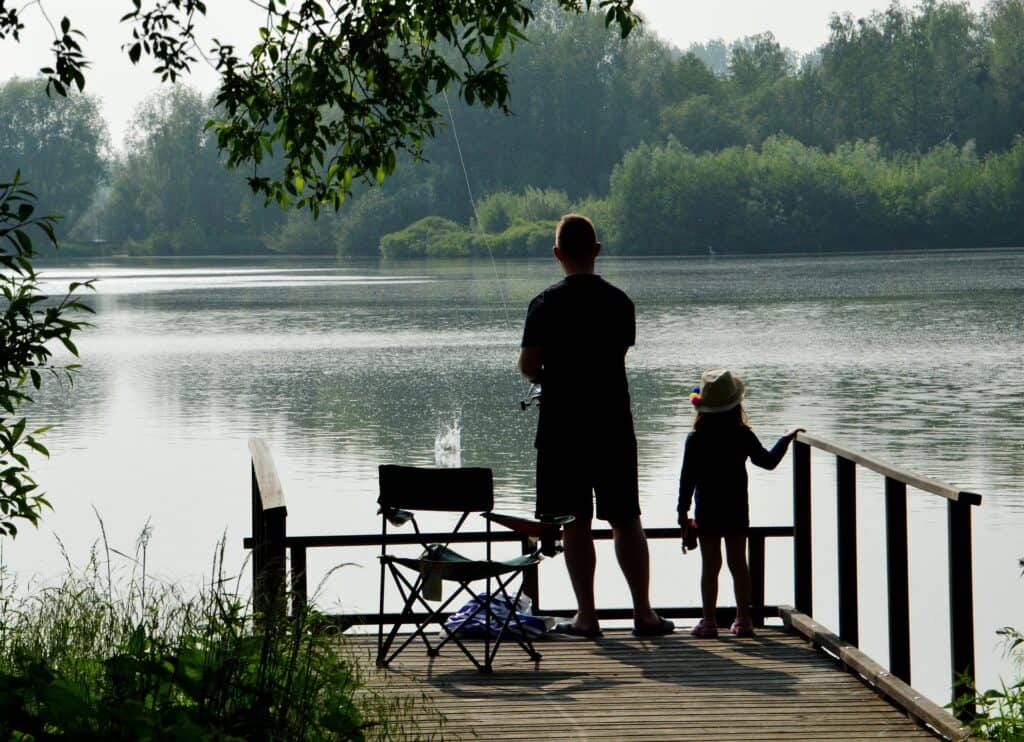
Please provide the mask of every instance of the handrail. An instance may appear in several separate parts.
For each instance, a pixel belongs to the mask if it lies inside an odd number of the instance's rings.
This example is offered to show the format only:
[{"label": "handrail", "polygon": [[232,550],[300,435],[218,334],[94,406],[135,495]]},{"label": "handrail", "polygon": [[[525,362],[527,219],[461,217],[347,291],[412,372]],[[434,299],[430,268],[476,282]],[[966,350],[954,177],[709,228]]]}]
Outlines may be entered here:
[{"label": "handrail", "polygon": [[[286,536],[283,541],[283,545],[289,548],[317,548],[379,546],[385,542],[389,545],[412,545],[424,542],[469,543],[483,542],[487,535],[484,531],[476,532],[461,531],[457,533],[389,533],[385,538],[379,534],[352,534],[332,535]],[[755,526],[750,528],[751,533],[764,538],[792,537],[794,529],[790,526]],[[679,538],[680,530],[678,526],[670,528],[645,528],[645,534],[648,539],[662,539]],[[494,531],[490,537],[493,542],[521,542],[524,536],[513,531]],[[613,536],[612,529],[594,529],[592,533],[595,540],[610,540]],[[244,537],[243,548],[252,548],[255,544],[253,537]]]},{"label": "handrail", "polygon": [[797,441],[848,460],[882,475],[901,482],[920,490],[941,496],[953,502],[961,502],[978,507],[982,501],[982,495],[960,490],[953,486],[934,479],[907,471],[871,456],[854,451],[803,431],[796,436]]},{"label": "handrail", "polygon": [[[885,554],[889,659],[888,670],[907,685],[911,679],[911,657],[908,528],[908,487],[946,498],[947,520],[947,561],[949,573],[949,612],[952,698],[956,700],[969,690],[975,676],[973,594],[972,508],[981,505],[982,496],[906,470],[806,433],[799,433],[793,447],[794,576],[794,596],[797,611],[813,617],[813,537],[811,448],[816,448],[835,457],[836,546],[837,562],[836,582],[839,613],[839,638],[855,647],[859,641],[857,505],[857,464],[884,476],[884,514],[883,531]],[[969,705],[958,710],[961,721],[970,720],[975,710]]]}]

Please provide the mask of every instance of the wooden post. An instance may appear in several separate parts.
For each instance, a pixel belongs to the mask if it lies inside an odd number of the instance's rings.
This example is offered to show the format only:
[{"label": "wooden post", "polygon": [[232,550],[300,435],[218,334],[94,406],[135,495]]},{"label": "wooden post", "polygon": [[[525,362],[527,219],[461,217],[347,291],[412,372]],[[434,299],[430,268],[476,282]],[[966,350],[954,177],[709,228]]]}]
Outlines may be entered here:
[{"label": "wooden post", "polygon": [[796,440],[794,444],[793,457],[793,499],[794,537],[794,599],[797,610],[808,616],[812,616],[812,576],[811,505],[811,458],[809,445]]},{"label": "wooden post", "polygon": [[859,645],[858,605],[856,479],[856,470],[854,462],[837,456],[837,528],[839,633],[843,640],[854,646]]},{"label": "wooden post", "polygon": [[252,565],[253,583],[252,587],[253,605],[260,605],[263,600],[261,589],[262,584],[264,540],[263,533],[262,503],[258,480],[254,463],[253,462],[251,481],[251,532],[253,540],[252,557]]},{"label": "wooden post", "polygon": [[889,642],[889,671],[909,685],[911,668],[910,656],[909,595],[907,516],[907,495],[905,483],[886,476],[885,484],[886,536]]},{"label": "wooden post", "polygon": [[284,617],[287,611],[286,600],[286,522],[287,512],[280,482],[267,444],[261,439],[249,439],[249,446],[252,458],[253,558],[253,603],[255,611],[262,616]]},{"label": "wooden post", "polygon": [[304,614],[307,606],[308,596],[306,556],[306,548],[293,546],[290,550],[291,592],[291,607],[292,617],[296,618]]},{"label": "wooden post", "polygon": [[764,627],[765,581],[765,539],[763,535],[753,533],[748,540],[748,557],[751,580],[751,616],[755,627]]},{"label": "wooden post", "polygon": [[[523,593],[529,597],[532,602],[532,611],[535,615],[539,615],[539,578],[538,565],[535,564],[525,569],[523,573]],[[523,537],[521,541],[521,552],[525,555],[533,553],[534,547],[529,537]]]},{"label": "wooden post", "polygon": [[[947,509],[948,517],[948,534],[949,596],[952,675],[952,697],[954,701],[971,690],[968,681],[972,686],[975,678],[973,600],[973,578],[971,505],[966,502],[949,501]],[[970,721],[977,713],[973,703],[960,710],[959,718],[963,721]]]},{"label": "wooden post", "polygon": [[287,573],[286,556],[286,509],[282,507],[263,511],[264,527],[264,562],[262,572],[262,584],[260,590],[263,605],[257,605],[257,611],[264,616],[284,617],[286,613],[286,577]]}]

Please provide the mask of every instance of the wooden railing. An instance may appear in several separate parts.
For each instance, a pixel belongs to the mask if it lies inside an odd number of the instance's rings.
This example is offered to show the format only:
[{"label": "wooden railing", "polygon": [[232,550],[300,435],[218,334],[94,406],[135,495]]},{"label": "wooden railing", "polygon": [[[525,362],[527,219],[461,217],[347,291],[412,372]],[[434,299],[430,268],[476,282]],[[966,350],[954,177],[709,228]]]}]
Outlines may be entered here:
[{"label": "wooden railing", "polygon": [[[813,570],[812,547],[811,447],[833,455],[836,461],[837,543],[838,567],[837,581],[839,637],[855,647],[859,642],[859,609],[857,575],[857,466],[883,475],[884,482],[889,661],[889,672],[909,685],[911,681],[909,567],[908,550],[907,487],[947,500],[947,533],[952,696],[955,700],[968,690],[975,677],[973,597],[972,508],[981,505],[981,496],[905,470],[806,433],[800,433],[794,444],[793,458],[794,534],[794,598],[797,611],[813,616],[812,584]],[[964,708],[963,716],[970,716],[974,709]]]},{"label": "wooden railing", "polygon": [[[757,625],[763,625],[765,616],[779,615],[779,606],[765,603],[765,545],[768,538],[793,538],[794,550],[794,601],[799,612],[813,617],[811,447],[836,456],[839,638],[856,648],[859,642],[859,608],[857,582],[856,466],[884,475],[885,492],[889,654],[889,672],[910,685],[909,574],[907,508],[907,486],[947,499],[950,607],[953,695],[957,699],[975,678],[971,520],[971,508],[980,505],[982,497],[896,467],[802,432],[794,443],[793,480],[794,526],[751,527],[748,540],[748,557],[752,581],[752,615]],[[288,595],[292,615],[304,609],[308,598],[306,567],[307,550],[315,548],[372,547],[420,544],[421,540],[455,543],[483,542],[485,532],[421,534],[382,534],[287,536],[287,511],[282,490],[267,445],[255,438],[248,443],[252,454],[252,537],[244,538],[244,546],[253,550],[253,601],[259,613],[285,615]],[[342,627],[398,621],[398,613],[374,613],[348,613],[332,617]],[[535,611],[541,612],[539,572],[535,566],[526,571],[524,592],[532,598]],[[658,606],[658,612],[669,618],[698,618],[703,614],[699,606]],[[513,532],[494,532],[492,542],[520,542],[523,554],[533,550],[530,541]],[[644,529],[649,540],[680,540],[679,527]],[[631,608],[598,608],[601,619],[631,619]],[[576,611],[571,607],[542,608],[545,615],[570,616]],[[593,530],[595,541],[612,539],[611,529]],[[718,621],[728,624],[733,610],[722,610]]]}]

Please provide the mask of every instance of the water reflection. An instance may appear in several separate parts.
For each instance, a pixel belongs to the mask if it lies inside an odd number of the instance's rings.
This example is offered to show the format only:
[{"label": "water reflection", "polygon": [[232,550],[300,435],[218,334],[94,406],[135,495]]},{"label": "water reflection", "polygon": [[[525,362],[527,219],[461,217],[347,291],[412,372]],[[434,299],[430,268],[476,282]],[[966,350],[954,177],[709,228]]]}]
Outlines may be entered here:
[{"label": "water reflection", "polygon": [[[79,554],[97,536],[89,507],[96,505],[114,536],[129,544],[148,516],[155,526],[153,563],[180,580],[204,573],[215,541],[225,530],[233,550],[247,531],[248,436],[268,438],[285,482],[292,530],[309,533],[374,530],[377,464],[388,462],[433,465],[437,433],[457,417],[461,424],[461,464],[493,467],[500,505],[518,513],[532,510],[534,413],[517,409],[527,386],[513,370],[522,314],[529,299],[558,276],[548,260],[498,264],[498,279],[488,261],[340,264],[322,261],[181,261],[114,261],[49,268],[44,274],[56,287],[74,278],[98,276],[96,327],[80,340],[85,368],[74,390],[51,388],[38,400],[37,419],[58,424],[48,440],[55,458],[38,464],[38,474],[56,507],[39,533],[24,533],[4,558],[20,572],[56,572],[61,566],[49,532],[56,531]],[[1024,519],[1024,356],[1020,332],[1024,315],[1024,250],[960,254],[604,261],[603,273],[631,293],[638,307],[638,343],[628,361],[640,449],[642,502],[649,525],[672,523],[682,441],[691,420],[686,394],[704,368],[727,365],[746,377],[754,427],[766,442],[793,423],[895,463],[987,495],[978,523],[979,637],[991,626],[1023,621],[1013,568]],[[778,473],[753,473],[753,521],[769,525],[791,522],[787,464]],[[673,566],[654,586],[663,601],[696,603],[696,584]],[[870,573],[881,514],[868,483],[864,498],[865,574]],[[373,586],[371,554],[365,570],[344,573],[345,588],[327,588],[327,604]],[[828,532],[830,461],[815,461],[819,513]],[[912,509],[922,514],[921,534],[942,519],[942,503],[912,498]],[[788,552],[780,545],[770,586],[786,601]],[[913,548],[942,552],[939,535],[911,536]],[[323,572],[342,555],[318,555]],[[678,560],[676,552],[655,550],[655,560]],[[615,602],[619,586],[607,586],[604,597]],[[828,540],[819,549],[828,565]]]}]

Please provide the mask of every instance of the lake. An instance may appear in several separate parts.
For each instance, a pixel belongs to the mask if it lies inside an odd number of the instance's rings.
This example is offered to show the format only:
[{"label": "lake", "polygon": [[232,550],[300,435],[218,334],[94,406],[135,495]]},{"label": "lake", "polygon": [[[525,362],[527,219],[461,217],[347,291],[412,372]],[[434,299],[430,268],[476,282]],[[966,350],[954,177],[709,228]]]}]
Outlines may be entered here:
[{"label": "lake", "polygon": [[[385,462],[434,465],[436,438],[448,426],[460,426],[462,465],[493,467],[500,508],[525,513],[532,511],[535,413],[517,408],[528,387],[514,369],[522,321],[528,299],[561,276],[552,260],[388,263],[269,259],[119,259],[46,266],[43,272],[53,292],[70,280],[98,276],[95,326],[79,337],[83,368],[73,389],[49,388],[33,409],[34,422],[56,425],[46,438],[53,457],[34,468],[54,507],[37,531],[27,528],[4,548],[3,559],[25,585],[60,574],[64,564],[60,544],[80,564],[100,535],[99,514],[112,547],[129,554],[146,523],[152,526],[146,566],[157,577],[193,585],[207,577],[217,541],[225,536],[229,568],[243,570],[242,538],[249,533],[249,436],[264,437],[274,452],[288,503],[290,533],[375,532],[376,465]],[[1024,544],[1024,249],[949,253],[692,259],[601,259],[600,272],[632,295],[638,311],[638,342],[627,358],[639,445],[642,502],[646,526],[673,525],[680,454],[691,416],[687,395],[703,369],[727,365],[746,378],[751,422],[766,445],[790,425],[985,496],[975,519],[975,593],[979,678],[990,686],[1007,669],[993,631],[1006,624],[1024,625],[1024,585],[1017,566]],[[940,701],[947,699],[948,626],[944,500],[911,490],[910,521],[914,685]],[[886,660],[882,478],[860,474],[861,645],[871,656]],[[319,587],[318,604],[327,609],[375,609],[377,568],[372,552],[311,551],[312,585],[344,561]],[[833,458],[815,453],[815,618],[835,628]],[[653,545],[653,598],[659,604],[699,604],[697,555],[681,556],[675,542]],[[751,471],[752,523],[762,525],[791,524],[791,465],[788,457],[776,472]],[[791,545],[785,540],[768,547],[768,602],[792,603]],[[599,600],[606,605],[628,605],[627,593],[609,547],[599,550]],[[542,603],[568,607],[569,585],[560,560],[544,566]],[[722,602],[731,602],[731,584],[723,573]]]}]

